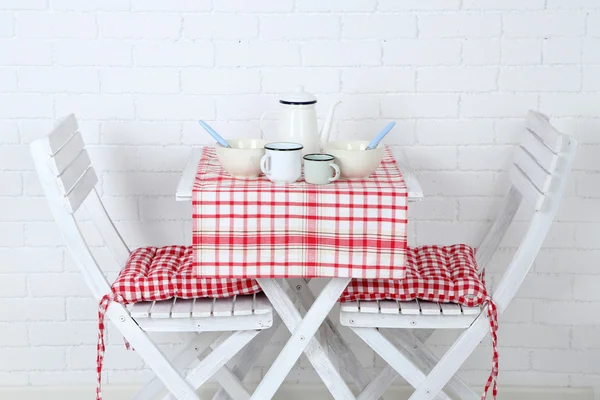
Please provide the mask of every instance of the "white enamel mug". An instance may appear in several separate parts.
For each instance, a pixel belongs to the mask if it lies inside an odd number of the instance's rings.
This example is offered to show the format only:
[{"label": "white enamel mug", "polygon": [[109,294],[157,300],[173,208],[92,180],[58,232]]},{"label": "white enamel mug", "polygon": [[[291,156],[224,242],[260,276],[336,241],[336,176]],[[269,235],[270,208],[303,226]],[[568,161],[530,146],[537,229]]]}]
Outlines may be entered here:
[{"label": "white enamel mug", "polygon": [[327,154],[308,154],[304,156],[304,177],[306,182],[308,183],[320,185],[327,184],[340,178],[340,169],[334,162],[334,156]]},{"label": "white enamel mug", "polygon": [[265,154],[262,158],[260,164],[261,170],[267,177],[271,181],[275,183],[292,183],[297,181],[301,177],[302,157],[302,151],[303,147],[300,143],[284,142],[273,142],[265,145]]}]

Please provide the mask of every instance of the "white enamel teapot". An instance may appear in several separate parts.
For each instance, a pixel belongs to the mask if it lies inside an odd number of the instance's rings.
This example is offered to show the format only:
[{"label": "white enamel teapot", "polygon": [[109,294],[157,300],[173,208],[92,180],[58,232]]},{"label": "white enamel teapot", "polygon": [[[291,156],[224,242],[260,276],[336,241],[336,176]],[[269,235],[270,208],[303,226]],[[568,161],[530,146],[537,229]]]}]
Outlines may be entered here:
[{"label": "white enamel teapot", "polygon": [[[261,117],[260,123],[263,136],[270,141],[276,141],[300,143],[304,146],[303,150],[303,154],[317,153],[321,152],[321,143],[327,143],[332,124],[335,109],[340,102],[339,101],[332,105],[329,110],[322,129],[319,133],[315,107],[317,100],[315,96],[305,91],[303,86],[297,86],[294,92],[282,96],[280,100],[281,108],[277,111],[267,111]],[[266,133],[263,125],[264,119],[267,115],[272,113],[276,113],[280,114],[276,135]]]}]

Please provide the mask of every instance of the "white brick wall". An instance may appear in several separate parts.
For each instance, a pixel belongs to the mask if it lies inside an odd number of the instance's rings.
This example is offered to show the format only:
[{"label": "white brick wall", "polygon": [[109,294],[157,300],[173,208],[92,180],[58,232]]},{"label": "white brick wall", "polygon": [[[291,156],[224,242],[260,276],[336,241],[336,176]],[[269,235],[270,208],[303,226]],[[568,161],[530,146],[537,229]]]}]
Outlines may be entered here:
[{"label": "white brick wall", "polygon": [[[318,96],[320,118],[326,105],[341,98],[332,137],[368,138],[391,119],[398,122],[387,143],[403,146],[428,195],[424,202],[411,205],[411,229],[418,243],[467,241],[476,243],[498,206],[512,145],[519,140],[523,114],[532,107],[548,114],[559,128],[580,138],[581,145],[571,184],[555,225],[519,295],[503,316],[500,334],[502,385],[583,386],[600,383],[600,294],[600,218],[600,105],[600,2],[593,0],[253,0],[0,0],[0,385],[92,385],[94,381],[95,306],[52,221],[28,155],[28,143],[46,133],[56,119],[75,111],[100,177],[100,191],[120,230],[132,246],[188,242],[190,205],[174,202],[174,191],[190,146],[211,142],[195,121],[206,118],[227,136],[257,137],[259,114],[276,106],[277,95],[301,83]],[[136,382],[148,377],[135,353],[124,352],[119,337],[110,330],[106,370],[109,384]],[[489,367],[489,347],[480,348],[467,363],[463,374],[468,381],[481,385]],[[490,268],[491,280],[497,279],[526,225],[519,221]],[[382,367],[382,361],[357,339],[350,335],[360,360],[370,371]],[[279,332],[251,376],[259,380],[278,346],[289,334]],[[303,360],[289,377],[290,382],[313,382],[317,378]],[[99,261],[108,256],[97,233],[84,223]],[[431,339],[437,351],[443,351],[456,335],[442,332]],[[165,335],[158,336],[169,354],[176,348]]]}]

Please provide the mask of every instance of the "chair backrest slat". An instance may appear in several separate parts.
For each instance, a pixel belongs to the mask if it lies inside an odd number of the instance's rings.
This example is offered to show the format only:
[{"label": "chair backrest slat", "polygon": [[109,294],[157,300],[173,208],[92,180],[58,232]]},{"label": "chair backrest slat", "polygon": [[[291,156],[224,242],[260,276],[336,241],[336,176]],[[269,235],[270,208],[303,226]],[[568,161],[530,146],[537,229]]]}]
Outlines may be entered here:
[{"label": "chair backrest slat", "polygon": [[63,172],[58,176],[61,187],[67,194],[83,176],[90,167],[91,169],[91,161],[88,154],[86,150],[82,150],[79,154]]},{"label": "chair backrest slat", "polygon": [[577,146],[577,142],[574,138],[564,135],[563,152],[560,153],[561,162],[553,174],[553,178],[556,183],[548,192],[542,208],[534,213],[530,224],[510,264],[496,288],[493,297],[500,313],[506,308],[521,286],[539,251],[549,231],[560,204],[561,199],[565,191],[567,180],[575,154]]},{"label": "chair backrest slat", "polygon": [[542,208],[548,193],[551,189],[561,157],[562,152],[570,139],[556,130],[549,122],[547,117],[537,112],[530,111],[527,116],[524,137],[521,145],[517,150],[510,171],[511,182],[522,194],[526,201],[531,204],[536,211]]},{"label": "chair backrest slat", "polygon": [[52,132],[48,138],[49,155],[55,155],[61,149],[65,146],[68,141],[72,138],[79,129],[77,121],[74,115],[70,113],[70,115],[63,119],[59,124]]},{"label": "chair backrest slat", "polygon": [[79,267],[89,287],[98,299],[110,291],[110,286],[91,252],[87,243],[73,215],[83,204],[93,222],[102,235],[118,266],[122,268],[129,255],[129,250],[110,219],[95,189],[98,179],[92,166],[81,135],[78,131],[76,118],[72,115],[65,119],[46,137],[33,142],[30,147],[41,185],[60,231]]},{"label": "chair backrest slat", "polygon": [[72,136],[58,152],[51,154],[51,158],[53,161],[53,172],[60,175],[68,168],[84,149],[85,145],[81,135],[78,131]]},{"label": "chair backrest slat", "polygon": [[[575,150],[576,142],[573,138],[562,134],[552,127],[546,117],[538,112],[530,111],[527,117],[528,128],[525,130],[523,144],[516,148],[513,163],[509,169],[510,180],[512,185],[500,212],[478,247],[477,260],[480,270],[485,268],[506,233],[523,200],[530,205],[536,213],[549,207],[548,200],[557,198],[555,193],[561,186],[562,169],[569,166]],[[536,133],[531,133],[534,128]]]},{"label": "chair backrest slat", "polygon": [[97,176],[93,168],[89,167],[84,173],[78,181],[65,193],[66,205],[70,212],[75,213],[94,188],[98,181]]},{"label": "chair backrest slat", "polygon": [[552,150],[534,134],[527,130],[524,133],[524,137],[521,145],[536,161],[542,168],[551,173],[556,169],[558,159],[558,155]]},{"label": "chair backrest slat", "polygon": [[517,165],[513,165],[509,172],[512,185],[520,191],[524,198],[536,211],[541,209],[544,203],[545,195],[538,190],[536,186],[528,177]]},{"label": "chair backrest slat", "polygon": [[555,128],[550,124],[548,118],[544,115],[535,111],[529,111],[526,120],[526,129],[533,133],[538,137],[556,154],[560,153],[563,149],[565,142],[563,139],[563,135]]},{"label": "chair backrest slat", "polygon": [[511,263],[508,267],[493,297],[501,313],[515,294],[525,278],[549,230],[566,187],[566,182],[576,150],[577,142],[574,138],[560,133],[552,127],[545,116],[536,112],[529,112],[527,119],[527,126],[521,146],[516,149],[514,160],[509,172],[512,185],[501,211],[484,237],[475,254],[480,270],[485,269],[507,232],[523,200],[532,207],[534,211],[532,219]]},{"label": "chair backrest slat", "polygon": [[548,192],[552,179],[552,175],[538,164],[531,154],[526,151],[523,147],[517,147],[514,158],[514,163],[529,179],[536,187],[538,191],[544,194]]},{"label": "chair backrest slat", "polygon": [[70,115],[60,122],[47,137],[35,142],[35,148],[34,157],[43,158],[49,170],[54,176],[65,207],[71,213],[75,213],[98,182],[98,177],[93,169],[81,134],[78,129],[78,125],[74,115]]}]

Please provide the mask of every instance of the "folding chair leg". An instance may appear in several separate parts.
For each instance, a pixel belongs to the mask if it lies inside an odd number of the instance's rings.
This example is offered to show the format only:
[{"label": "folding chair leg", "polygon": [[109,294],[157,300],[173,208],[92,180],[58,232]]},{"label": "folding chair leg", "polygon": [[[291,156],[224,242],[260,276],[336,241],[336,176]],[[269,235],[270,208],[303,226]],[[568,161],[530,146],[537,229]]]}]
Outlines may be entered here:
[{"label": "folding chair leg", "polygon": [[[249,400],[250,395],[241,382],[225,364],[219,370],[212,375],[215,378],[222,388],[226,388],[227,392],[230,393],[234,400]],[[221,335],[208,346],[214,351],[218,346],[214,343],[219,342],[223,342],[229,335],[229,333],[213,332],[217,335]],[[162,400],[172,400],[172,395],[168,394]],[[200,363],[202,363],[204,359],[199,359]],[[199,389],[198,385],[195,389]]]},{"label": "folding chair leg", "polygon": [[[427,373],[431,371],[439,361],[436,355],[428,349],[426,345],[422,342],[412,333],[405,330],[398,329],[390,331],[393,341],[397,346],[402,348],[406,354],[410,357],[417,366]],[[478,395],[461,379],[455,374],[446,385],[446,390],[452,398],[463,400],[480,400],[481,396]]]},{"label": "folding chair leg", "polygon": [[441,390],[456,373],[460,367],[474,350],[489,331],[489,322],[485,316],[484,311],[469,328],[465,330],[457,340],[444,355],[432,370],[425,380],[422,385],[418,387],[409,400],[419,400],[430,399],[441,391]]},{"label": "folding chair leg", "polygon": [[232,358],[247,344],[261,331],[236,331],[224,341],[201,361],[199,365],[195,368],[187,375],[186,379],[194,388],[198,388],[202,385]]},{"label": "folding chair leg", "polygon": [[141,329],[131,317],[129,313],[123,305],[112,302],[107,309],[107,315],[140,356],[164,384],[171,393],[179,400],[200,400],[193,389],[169,362],[165,356],[149,337],[147,333]]},{"label": "folding chair leg", "polygon": [[[281,320],[277,314],[274,314],[274,319],[272,327],[261,331],[258,335],[242,352],[241,357],[232,371],[237,378],[243,382],[245,377],[249,372],[258,357],[263,351],[274,335],[281,324]],[[212,400],[230,400],[230,397],[223,387],[220,387]]]},{"label": "folding chair leg", "polygon": [[385,392],[388,388],[398,376],[398,374],[391,366],[387,365],[381,373],[374,378],[360,394],[357,398],[357,400],[370,400],[380,398]]},{"label": "folding chair leg", "polygon": [[350,280],[349,278],[333,278],[321,293],[303,319],[293,303],[276,280],[260,278],[258,282],[287,327],[293,334],[253,394],[252,399],[263,400],[272,398],[302,353],[306,348],[306,354],[309,360],[335,399],[356,399],[353,395],[343,378],[335,368],[314,336],[318,328],[338,299]]},{"label": "folding chair leg", "polygon": [[[215,374],[215,377],[222,387],[218,391],[213,398],[213,400],[227,400],[231,398],[224,387],[228,388],[230,392],[238,393],[233,396],[234,400],[243,399],[248,399],[250,396],[240,382],[247,373],[256,359],[256,356],[263,350],[265,345],[269,342],[274,333],[282,321],[276,316],[272,327],[266,330],[260,331],[259,336],[247,347],[235,369],[230,372],[225,365]],[[210,347],[215,348],[214,342],[222,335],[221,332],[202,332],[185,347],[172,361],[173,366],[180,372],[203,353]],[[164,386],[156,376],[135,396],[133,400],[144,400],[155,398],[164,388]],[[172,398],[168,394],[165,399]]]},{"label": "folding chair leg", "polygon": [[233,374],[229,369],[224,366],[214,374],[215,379],[219,382],[221,387],[226,389],[227,393],[230,395],[233,400],[250,400],[250,395],[238,377]]},{"label": "folding chair leg", "polygon": [[[225,365],[219,369],[214,376],[221,386],[219,390],[223,390],[226,398],[230,398],[229,395],[234,400],[249,400],[251,396],[246,389],[242,382],[245,376],[256,360],[256,358],[262,351],[273,335],[274,331],[278,328],[281,322],[279,317],[275,314],[273,326],[267,330],[271,334],[262,336],[261,341],[257,338],[249,345],[245,348],[238,363],[238,367],[232,371]],[[215,349],[217,346],[213,344],[211,348]],[[260,331],[259,335],[263,333],[264,331]],[[258,346],[254,344],[258,342]],[[219,394],[217,393],[215,397]]]},{"label": "folding chair leg", "polygon": [[[426,377],[425,373],[419,369],[416,365],[403,354],[386,338],[375,328],[351,328],[359,337],[402,376],[406,379],[409,384],[415,388],[417,388],[425,381]],[[439,400],[452,400],[446,394],[441,393],[436,397],[437,393],[427,398],[431,399],[435,398]]]},{"label": "folding chair leg", "polygon": [[[209,347],[219,336],[221,332],[201,332],[193,339],[189,343],[171,362],[174,368],[180,373],[193,361],[209,348]],[[158,377],[154,377],[150,382],[148,382],[132,400],[146,400],[156,398],[165,387]]]},{"label": "folding chair leg", "polygon": [[[335,356],[332,361],[339,360],[352,379],[353,383],[361,390],[365,389],[371,381],[371,379],[347,344],[342,337],[337,327],[328,315],[321,329],[325,332],[326,341],[321,343],[326,343],[331,349]],[[316,298],[308,285],[307,279],[299,278],[286,280],[292,289],[289,293],[292,298],[299,298],[304,309],[309,310]]]}]

